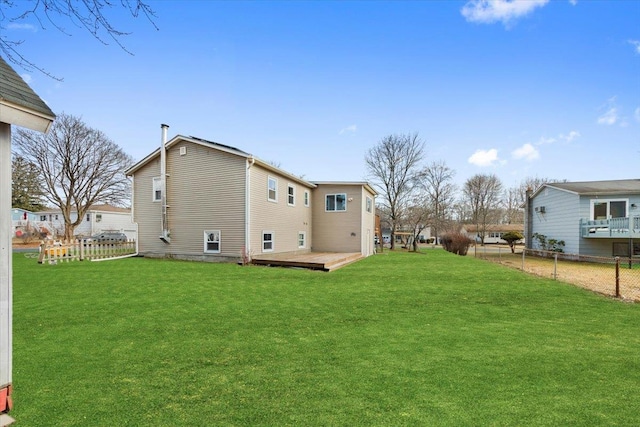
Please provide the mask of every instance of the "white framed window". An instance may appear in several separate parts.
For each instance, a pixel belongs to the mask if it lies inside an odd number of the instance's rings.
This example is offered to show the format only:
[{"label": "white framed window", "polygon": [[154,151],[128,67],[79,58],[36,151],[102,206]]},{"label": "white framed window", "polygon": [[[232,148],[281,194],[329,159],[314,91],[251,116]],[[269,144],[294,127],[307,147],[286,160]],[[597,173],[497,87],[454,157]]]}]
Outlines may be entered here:
[{"label": "white framed window", "polygon": [[304,193],[304,206],[309,207],[310,205],[310,195],[308,190],[305,190]]},{"label": "white framed window", "polygon": [[366,210],[368,213],[372,213],[372,210],[373,202],[372,198],[368,197],[366,197]]},{"label": "white framed window", "polygon": [[45,221],[47,220],[47,216],[45,215],[40,215],[40,221]]},{"label": "white framed window", "polygon": [[288,205],[293,206],[295,206],[295,188],[292,184],[288,184],[287,189]]},{"label": "white framed window", "polygon": [[86,215],[86,221],[90,221],[91,219],[91,215],[92,214],[88,213]]},{"label": "white framed window", "polygon": [[101,222],[102,220],[102,214],[96,214],[96,222]]},{"label": "white framed window", "polygon": [[273,231],[263,231],[262,236],[262,248],[263,252],[272,252],[274,249],[274,235]]},{"label": "white framed window", "polygon": [[346,211],[346,204],[347,200],[346,193],[340,193],[336,194],[327,194],[325,198],[325,209],[327,212],[334,211]]},{"label": "white framed window", "polygon": [[221,234],[219,230],[204,230],[204,253],[220,253]]},{"label": "white framed window", "polygon": [[615,218],[623,218],[628,217],[628,199],[592,199],[590,205],[591,220],[597,220]]},{"label": "white framed window", "polygon": [[269,176],[268,179],[268,200],[270,201],[277,202],[277,179]]},{"label": "white framed window", "polygon": [[161,177],[154,177],[153,180],[153,192],[152,199],[154,202],[161,201],[162,199],[162,184]]},{"label": "white framed window", "polygon": [[298,234],[298,248],[306,248],[306,232],[302,231],[299,231]]}]

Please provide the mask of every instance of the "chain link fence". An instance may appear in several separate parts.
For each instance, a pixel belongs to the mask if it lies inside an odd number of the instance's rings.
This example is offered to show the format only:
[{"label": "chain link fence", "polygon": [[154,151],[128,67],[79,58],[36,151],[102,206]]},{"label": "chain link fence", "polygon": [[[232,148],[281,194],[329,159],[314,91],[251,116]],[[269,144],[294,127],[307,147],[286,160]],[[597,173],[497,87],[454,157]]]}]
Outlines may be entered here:
[{"label": "chain link fence", "polygon": [[568,283],[606,295],[626,300],[640,302],[640,259],[636,258],[604,257],[597,257],[537,250],[526,249],[518,247],[513,254],[509,247],[491,246],[480,246],[469,250],[469,255],[495,262],[539,276],[553,279]]}]

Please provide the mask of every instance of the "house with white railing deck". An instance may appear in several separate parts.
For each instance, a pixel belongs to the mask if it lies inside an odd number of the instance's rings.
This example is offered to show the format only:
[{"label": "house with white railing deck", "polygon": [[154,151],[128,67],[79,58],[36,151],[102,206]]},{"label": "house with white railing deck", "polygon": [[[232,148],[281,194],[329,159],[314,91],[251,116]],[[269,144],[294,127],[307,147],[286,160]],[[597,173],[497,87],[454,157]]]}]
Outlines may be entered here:
[{"label": "house with white railing deck", "polygon": [[640,179],[552,183],[545,184],[533,192],[529,192],[525,206],[525,234],[528,248],[536,249],[536,234],[565,242],[564,252],[574,254],[609,257],[613,256],[628,257],[640,257]]}]

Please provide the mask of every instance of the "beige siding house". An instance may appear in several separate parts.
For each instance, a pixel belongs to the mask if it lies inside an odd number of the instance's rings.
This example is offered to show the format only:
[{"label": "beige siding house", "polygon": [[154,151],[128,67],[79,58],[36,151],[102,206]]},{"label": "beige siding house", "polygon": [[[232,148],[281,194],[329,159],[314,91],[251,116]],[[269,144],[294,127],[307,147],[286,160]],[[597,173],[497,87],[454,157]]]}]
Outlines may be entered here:
[{"label": "beige siding house", "polygon": [[376,192],[367,183],[341,182],[312,183],[290,174],[239,149],[198,138],[179,136],[173,138],[126,171],[133,181],[132,217],[138,228],[138,252],[144,256],[209,261],[239,261],[246,257],[262,256],[270,254],[318,252],[360,252],[364,257],[373,253]]}]

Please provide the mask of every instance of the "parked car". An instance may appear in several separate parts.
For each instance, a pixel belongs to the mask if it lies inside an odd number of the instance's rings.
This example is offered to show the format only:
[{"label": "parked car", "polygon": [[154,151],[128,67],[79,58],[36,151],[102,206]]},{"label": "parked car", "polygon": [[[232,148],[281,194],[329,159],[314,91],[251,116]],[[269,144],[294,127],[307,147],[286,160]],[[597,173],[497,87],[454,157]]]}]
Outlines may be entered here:
[{"label": "parked car", "polygon": [[128,241],[126,234],[121,232],[104,232],[91,236],[91,238],[85,240],[85,243],[92,243],[90,242],[99,243],[113,243],[124,242]]}]

